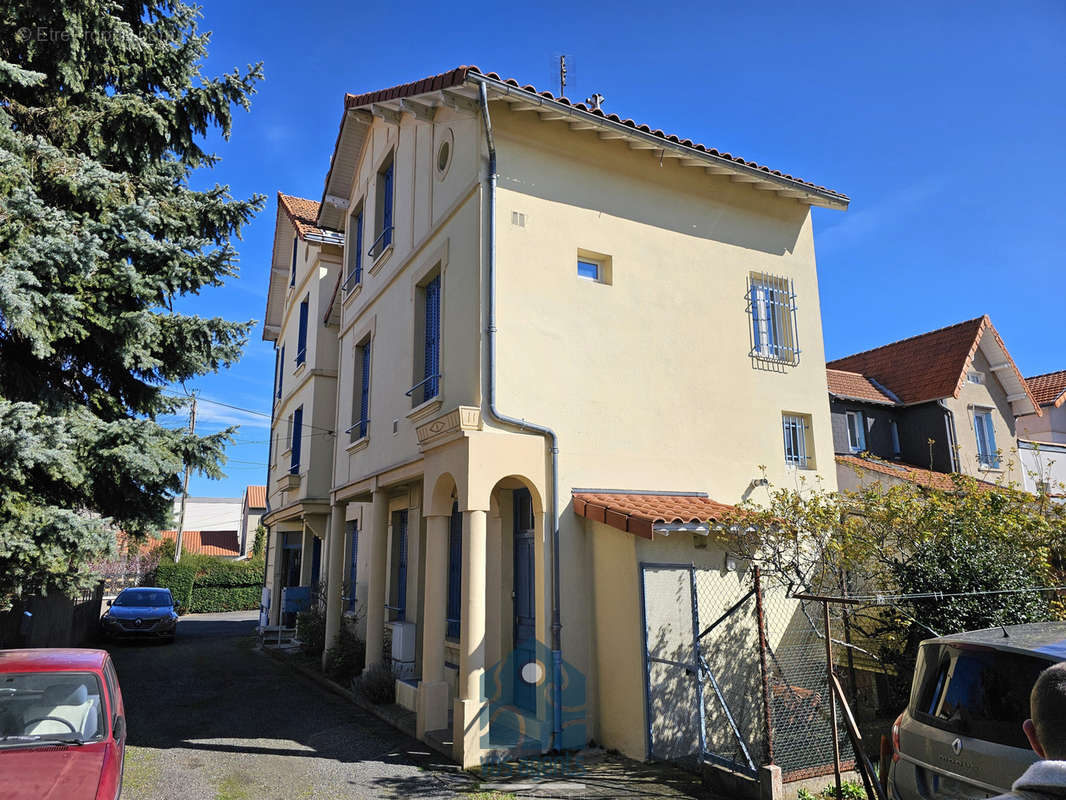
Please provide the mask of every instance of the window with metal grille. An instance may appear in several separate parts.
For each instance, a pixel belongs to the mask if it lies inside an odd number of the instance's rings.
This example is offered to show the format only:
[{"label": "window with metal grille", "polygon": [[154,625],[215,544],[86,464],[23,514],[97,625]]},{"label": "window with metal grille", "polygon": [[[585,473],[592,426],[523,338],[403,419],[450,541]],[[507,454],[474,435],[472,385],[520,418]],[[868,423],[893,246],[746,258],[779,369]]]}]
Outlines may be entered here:
[{"label": "window with metal grille", "polygon": [[999,468],[1000,464],[994,431],[992,410],[986,409],[974,409],[973,416],[974,427],[977,441],[978,457],[980,465],[989,468]]},{"label": "window with metal grille", "polygon": [[377,259],[393,242],[393,220],[394,170],[393,156],[390,155],[378,174],[376,185],[376,205],[375,240],[367,254],[373,259]]},{"label": "window with metal grille", "polygon": [[308,331],[309,305],[309,295],[304,298],[300,305],[299,312],[298,344],[298,348],[296,356],[296,364],[299,365],[305,363]]},{"label": "window with metal grille", "polygon": [[371,338],[367,337],[356,349],[356,368],[358,377],[355,383],[354,390],[352,420],[352,424],[348,431],[350,435],[350,441],[355,441],[368,436],[370,375],[371,363]]},{"label": "window with metal grille", "polygon": [[457,503],[453,503],[449,529],[448,589],[446,612],[446,636],[455,639],[459,639],[461,630],[461,586],[462,564],[462,516]]},{"label": "window with metal grille", "polygon": [[300,470],[300,464],[302,440],[303,416],[303,407],[299,406],[293,413],[291,419],[291,424],[290,447],[291,451],[290,458],[290,474],[299,474]]},{"label": "window with metal grille", "polygon": [[347,600],[347,610],[354,613],[356,601],[357,571],[358,541],[358,525],[357,521],[348,521],[346,524],[348,529],[349,545],[349,553],[348,576],[349,592]]},{"label": "window with metal grille", "polygon": [[412,398],[412,404],[416,406],[435,398],[439,395],[441,328],[441,277],[438,271],[433,277],[418,288],[417,303],[418,327],[415,332],[416,360],[414,367],[414,376],[417,382],[406,394]]},{"label": "window with metal grille", "polygon": [[749,276],[747,297],[750,320],[751,357],[793,366],[799,363],[800,354],[796,316],[796,298],[792,281],[788,278],[752,272]]},{"label": "window with metal grille", "polygon": [[348,268],[343,288],[345,292],[349,292],[362,282],[362,271],[363,229],[364,217],[362,205],[360,205],[357,211],[350,215],[349,231],[346,241],[354,244],[348,244]]},{"label": "window with metal grille", "polygon": [[297,259],[298,239],[299,238],[294,235],[291,260],[290,287],[295,286],[296,278]]},{"label": "window with metal grille", "polygon": [[393,520],[392,543],[393,568],[392,572],[393,582],[391,594],[392,602],[388,609],[394,614],[393,621],[406,622],[407,576],[407,536],[408,514],[407,509],[394,512]]},{"label": "window with metal grille", "polygon": [[865,419],[864,414],[860,411],[848,411],[846,414],[849,444],[849,449],[854,453],[862,452],[866,450],[865,434]]},{"label": "window with metal grille", "polygon": [[813,461],[809,446],[810,416],[784,413],[782,417],[784,441],[784,447],[786,464],[801,469],[808,469],[813,468]]}]

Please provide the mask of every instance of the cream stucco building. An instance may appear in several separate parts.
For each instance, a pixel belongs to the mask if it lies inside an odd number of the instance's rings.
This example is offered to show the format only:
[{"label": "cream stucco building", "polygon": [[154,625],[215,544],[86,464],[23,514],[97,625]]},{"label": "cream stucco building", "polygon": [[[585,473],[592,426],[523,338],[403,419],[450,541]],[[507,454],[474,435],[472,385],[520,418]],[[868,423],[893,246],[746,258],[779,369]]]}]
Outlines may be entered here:
[{"label": "cream stucco building", "polygon": [[[466,67],[421,81],[347,98],[321,204],[280,195],[265,336],[279,347],[268,512],[271,619],[279,620],[281,586],[325,584],[329,642],[341,624],[353,624],[366,641],[368,665],[391,656],[399,702],[416,710],[420,737],[451,741],[456,758],[467,767],[508,749],[515,728],[546,746],[591,740],[638,758],[648,755],[639,563],[677,561],[721,569],[727,555],[708,531],[717,509],[747,497],[763,477],[787,486],[807,481],[836,486],[810,207],[847,208],[847,197],[728,155]],[[560,708],[562,680],[572,687],[579,675],[584,685],[579,711]],[[502,674],[506,697],[487,697]]]}]

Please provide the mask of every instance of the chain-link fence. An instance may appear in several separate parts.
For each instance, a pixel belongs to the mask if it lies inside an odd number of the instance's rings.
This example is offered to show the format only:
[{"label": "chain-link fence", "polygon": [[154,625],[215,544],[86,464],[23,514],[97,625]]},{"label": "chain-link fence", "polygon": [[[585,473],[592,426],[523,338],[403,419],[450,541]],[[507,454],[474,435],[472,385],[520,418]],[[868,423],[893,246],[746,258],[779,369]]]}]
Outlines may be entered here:
[{"label": "chain-link fence", "polygon": [[[754,778],[760,765],[778,764],[786,781],[831,774],[834,768],[831,695],[826,670],[825,622],[823,605],[790,598],[784,588],[759,578],[757,569],[708,569],[685,564],[642,564],[648,745],[652,757],[676,761],[708,761]],[[850,769],[854,759],[842,723],[837,724],[842,768]],[[840,620],[830,619],[832,629]]]}]

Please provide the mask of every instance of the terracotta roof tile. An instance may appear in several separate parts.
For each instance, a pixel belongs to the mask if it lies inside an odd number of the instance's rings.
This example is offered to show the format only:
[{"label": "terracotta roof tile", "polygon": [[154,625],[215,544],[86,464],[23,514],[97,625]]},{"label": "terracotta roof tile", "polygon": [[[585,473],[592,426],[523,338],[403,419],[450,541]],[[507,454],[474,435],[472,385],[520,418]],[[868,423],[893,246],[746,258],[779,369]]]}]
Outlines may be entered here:
[{"label": "terracotta roof tile", "polygon": [[981,317],[889,344],[867,351],[828,362],[827,368],[855,372],[874,379],[892,391],[903,403],[912,404],[956,396],[962,382],[967,362],[978,346],[979,336],[988,318]]},{"label": "terracotta roof tile", "polygon": [[1043,405],[1052,405],[1060,408],[1066,401],[1066,370],[1036,376],[1025,379],[1038,404]]},{"label": "terracotta roof tile", "polygon": [[249,485],[246,490],[246,494],[249,508],[266,508],[266,485]]},{"label": "terracotta roof tile", "polygon": [[900,402],[896,396],[873,380],[859,373],[833,369],[827,369],[827,381],[830,394],[840,397],[874,403],[896,405]]},{"label": "terracotta roof tile", "polygon": [[326,231],[317,225],[317,219],[320,207],[320,203],[309,199],[286,195],[278,191],[278,206],[283,209],[296,229],[299,237],[303,240],[309,234],[321,236],[327,235]]},{"label": "terracotta roof tile", "polygon": [[[954,491],[955,485],[949,474],[937,472],[896,461],[889,462],[874,458],[867,458],[850,455],[837,455],[836,460],[838,464],[855,468],[877,472],[900,480],[918,484],[930,488],[946,491]],[[988,489],[999,488],[994,484],[984,481],[978,480],[978,487]]]},{"label": "terracotta roof tile", "polygon": [[834,196],[845,203],[849,200],[846,195],[794,176],[719,150],[664,132],[660,129],[651,129],[648,125],[636,123],[631,119],[588,106],[580,101],[576,103],[563,96],[557,96],[546,90],[539,90],[533,85],[520,83],[513,78],[505,79],[494,72],[482,72],[477,66],[461,66],[447,72],[388,88],[359,94],[347,94],[345,98],[345,109],[360,108],[371,104],[408,97],[458,86],[464,83],[469,75],[478,74],[539,96],[655,136],[664,140],[683,145],[699,152],[706,153],[755,169]]},{"label": "terracotta roof tile", "polygon": [[724,515],[736,511],[735,507],[716,502],[703,495],[697,494],[594,493],[574,492],[572,496],[575,513],[583,517],[604,523],[644,538],[653,539],[654,524],[705,524]]},{"label": "terracotta roof tile", "polygon": [[[237,531],[184,531],[182,539],[183,553],[235,557],[241,555],[240,544]],[[160,538],[176,540],[177,530],[165,530],[159,532]]]}]

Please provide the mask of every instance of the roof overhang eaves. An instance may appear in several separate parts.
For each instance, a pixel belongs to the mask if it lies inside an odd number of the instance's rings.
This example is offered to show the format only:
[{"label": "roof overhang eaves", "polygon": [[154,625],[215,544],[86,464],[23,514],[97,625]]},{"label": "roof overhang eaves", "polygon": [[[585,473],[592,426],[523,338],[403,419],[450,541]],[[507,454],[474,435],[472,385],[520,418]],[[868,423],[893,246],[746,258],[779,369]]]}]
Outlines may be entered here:
[{"label": "roof overhang eaves", "polygon": [[851,200],[847,196],[825,189],[820,189],[761,168],[742,164],[725,157],[656,135],[577,107],[549,98],[485,75],[471,73],[465,81],[469,84],[484,83],[494,98],[541,107],[557,114],[557,119],[577,121],[617,133],[620,137],[633,139],[652,145],[654,149],[673,152],[698,162],[712,173],[734,175],[746,182],[763,184],[787,196],[815,206],[846,211]]},{"label": "roof overhang eaves", "polygon": [[[987,315],[985,315],[961,375],[954,395],[956,399],[960,396],[963,383],[966,378],[966,373],[976,352],[981,348],[987,334],[992,333],[992,340],[1003,360],[993,364],[992,370],[1003,387],[1008,393],[1008,399],[1014,417],[1033,414],[1043,417],[1043,411],[1027,382],[1011,356],[1003,340]],[[1020,391],[1012,392],[1000,375],[1001,371],[1013,377]],[[1020,410],[1015,407],[1016,402],[1026,400],[1031,410]]]},{"label": "roof overhang eaves", "polygon": [[871,398],[857,397],[837,392],[829,391],[830,396],[838,399],[853,402],[863,403],[875,405],[880,405],[888,407],[902,407],[904,404],[898,401],[884,400],[876,400]]}]

